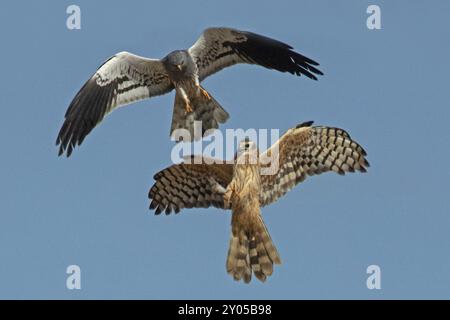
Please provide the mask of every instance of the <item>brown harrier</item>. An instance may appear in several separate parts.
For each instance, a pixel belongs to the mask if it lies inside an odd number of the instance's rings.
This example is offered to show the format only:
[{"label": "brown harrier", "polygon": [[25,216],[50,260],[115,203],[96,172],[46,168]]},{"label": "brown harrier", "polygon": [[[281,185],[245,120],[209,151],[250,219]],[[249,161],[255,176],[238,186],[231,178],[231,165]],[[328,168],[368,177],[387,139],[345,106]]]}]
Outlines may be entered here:
[{"label": "brown harrier", "polygon": [[[234,163],[213,163],[212,159],[203,158],[204,163],[198,165],[198,157],[195,162],[172,165],[153,176],[156,181],[149,192],[150,208],[156,210],[156,214],[163,212],[170,214],[173,210],[177,213],[184,208],[205,208],[210,206],[232,210],[232,228],[230,244],[226,265],[227,271],[236,280],[243,280],[247,283],[251,281],[252,271],[259,280],[264,281],[273,273],[273,264],[280,264],[281,260],[262,219],[260,208],[276,201],[288,191],[307,177],[329,171],[343,175],[347,172],[365,172],[369,164],[365,158],[366,152],[358,143],[351,139],[348,133],[342,129],[327,127],[312,127],[312,122],[307,122],[289,130],[270,148],[260,156],[254,143],[247,140],[241,141]],[[278,155],[278,169],[272,175],[261,175],[262,159]]]},{"label": "brown harrier", "polygon": [[230,116],[220,105],[200,84],[207,77],[229,66],[241,63],[255,64],[282,72],[288,72],[297,76],[304,75],[317,81],[316,75],[322,75],[321,71],[317,69],[318,63],[292,50],[291,46],[281,42],[258,34],[226,28],[208,28],[190,49],[173,51],[162,59],[149,59],[126,52],[119,53],[107,60],[83,86],[72,101],[65,115],[65,120],[55,143],[60,146],[59,155],[65,153],[70,156],[75,146],[80,145],[93,128],[99,124],[105,116],[117,108],[138,101],[167,93],[175,89],[176,93],[170,134],[176,129],[187,129],[190,133],[191,138],[197,139],[194,135],[194,121],[202,121],[202,135],[208,130],[218,128],[218,123],[224,123]]}]

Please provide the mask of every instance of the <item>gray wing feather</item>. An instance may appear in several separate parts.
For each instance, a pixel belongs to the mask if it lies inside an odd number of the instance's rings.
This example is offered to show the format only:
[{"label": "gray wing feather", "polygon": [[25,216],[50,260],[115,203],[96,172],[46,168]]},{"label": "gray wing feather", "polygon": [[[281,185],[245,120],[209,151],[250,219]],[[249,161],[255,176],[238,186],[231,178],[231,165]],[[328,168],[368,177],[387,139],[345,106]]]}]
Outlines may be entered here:
[{"label": "gray wing feather", "polygon": [[198,67],[200,81],[226,67],[240,63],[257,64],[270,69],[274,69],[281,72],[288,72],[299,76],[303,74],[309,78],[317,80],[316,75],[324,74],[314,66],[320,65],[313,60],[293,51],[291,46],[277,40],[253,33],[227,28],[208,28],[204,32],[194,45],[188,50]]},{"label": "gray wing feather", "polygon": [[75,146],[80,145],[93,128],[102,121],[105,116],[117,108],[141,100],[166,93],[174,89],[161,61],[141,57],[125,52],[121,52],[107,60],[85,84],[77,94],[71,103],[65,115],[65,120],[57,138],[56,144],[60,145],[59,156],[65,152],[70,156]]}]

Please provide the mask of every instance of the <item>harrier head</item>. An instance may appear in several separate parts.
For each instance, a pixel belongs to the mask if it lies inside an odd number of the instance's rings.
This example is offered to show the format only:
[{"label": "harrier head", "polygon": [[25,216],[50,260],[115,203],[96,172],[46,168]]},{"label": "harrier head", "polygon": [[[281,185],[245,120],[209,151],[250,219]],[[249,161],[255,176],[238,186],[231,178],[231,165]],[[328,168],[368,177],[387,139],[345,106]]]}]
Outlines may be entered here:
[{"label": "harrier head", "polygon": [[186,51],[182,50],[178,50],[172,52],[166,56],[163,60],[163,62],[168,71],[174,74],[180,73],[185,73],[190,65],[191,60],[189,55]]}]

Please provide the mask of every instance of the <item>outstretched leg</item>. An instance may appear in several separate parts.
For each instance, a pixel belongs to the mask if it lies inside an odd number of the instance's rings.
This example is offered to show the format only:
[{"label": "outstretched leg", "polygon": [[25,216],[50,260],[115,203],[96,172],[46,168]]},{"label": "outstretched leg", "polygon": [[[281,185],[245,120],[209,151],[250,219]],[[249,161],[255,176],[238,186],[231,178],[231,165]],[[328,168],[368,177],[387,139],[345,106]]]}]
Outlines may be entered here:
[{"label": "outstretched leg", "polygon": [[190,100],[184,89],[181,87],[177,87],[176,89],[180,94],[185,104],[185,109],[186,113],[191,113],[194,111],[191,104]]},{"label": "outstretched leg", "polygon": [[185,103],[185,107],[186,113],[192,113],[194,111],[191,105],[189,100],[186,100]]},{"label": "outstretched leg", "polygon": [[200,91],[200,93],[204,96],[209,100],[211,100],[211,97],[209,93],[203,88],[201,86],[198,82],[196,85]]}]

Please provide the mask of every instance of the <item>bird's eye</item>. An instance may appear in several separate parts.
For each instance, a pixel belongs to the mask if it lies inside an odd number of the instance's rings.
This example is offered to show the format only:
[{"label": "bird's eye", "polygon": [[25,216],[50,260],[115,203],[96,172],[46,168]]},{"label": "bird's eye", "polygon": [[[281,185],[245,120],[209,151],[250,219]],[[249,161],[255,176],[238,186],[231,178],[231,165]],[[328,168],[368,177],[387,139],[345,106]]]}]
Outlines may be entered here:
[{"label": "bird's eye", "polygon": [[249,144],[245,144],[245,149],[249,149],[250,145]]}]

